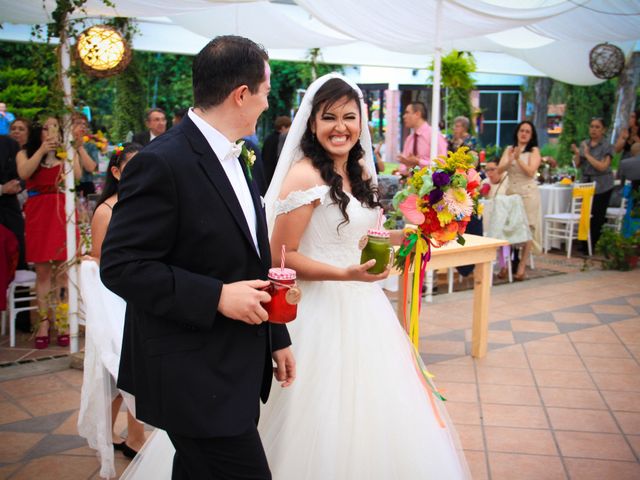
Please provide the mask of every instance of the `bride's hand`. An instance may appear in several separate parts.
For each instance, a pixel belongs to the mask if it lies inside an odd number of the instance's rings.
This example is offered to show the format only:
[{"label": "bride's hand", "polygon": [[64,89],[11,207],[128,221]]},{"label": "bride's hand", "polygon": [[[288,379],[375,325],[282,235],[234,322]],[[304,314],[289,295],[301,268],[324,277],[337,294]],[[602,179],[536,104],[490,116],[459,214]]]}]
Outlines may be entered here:
[{"label": "bride's hand", "polygon": [[353,265],[346,268],[346,280],[351,281],[373,282],[387,278],[390,272],[390,268],[388,268],[383,272],[379,274],[372,274],[366,271],[375,265],[375,259],[372,259],[363,264]]}]

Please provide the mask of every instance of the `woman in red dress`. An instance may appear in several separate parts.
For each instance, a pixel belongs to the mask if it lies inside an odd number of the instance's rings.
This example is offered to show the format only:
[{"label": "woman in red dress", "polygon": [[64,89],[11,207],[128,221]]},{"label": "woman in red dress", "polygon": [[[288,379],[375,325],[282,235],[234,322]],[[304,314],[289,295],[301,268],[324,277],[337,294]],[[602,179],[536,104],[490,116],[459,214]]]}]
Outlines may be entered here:
[{"label": "woman in red dress", "polygon": [[[36,272],[36,290],[40,319],[35,338],[35,346],[39,349],[47,348],[49,342],[49,330],[55,307],[60,299],[60,290],[66,283],[66,275],[54,275],[55,269],[66,260],[66,224],[63,168],[64,162],[56,156],[56,152],[61,143],[62,136],[59,123],[56,118],[48,117],[42,127],[34,127],[25,146],[18,154],[16,159],[19,176],[26,181],[28,199],[24,206],[25,222],[26,258],[28,263],[34,263]],[[69,345],[69,334],[65,331],[58,331],[57,344],[64,347]],[[74,178],[79,179],[81,171],[77,160],[73,160]]]}]

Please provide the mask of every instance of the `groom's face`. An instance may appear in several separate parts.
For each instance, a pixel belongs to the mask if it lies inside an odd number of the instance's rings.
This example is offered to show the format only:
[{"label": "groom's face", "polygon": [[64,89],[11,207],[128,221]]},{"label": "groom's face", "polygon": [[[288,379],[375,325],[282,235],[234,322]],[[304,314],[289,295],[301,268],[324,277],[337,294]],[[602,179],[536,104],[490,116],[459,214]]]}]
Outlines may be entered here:
[{"label": "groom's face", "polygon": [[247,126],[250,130],[249,134],[255,133],[256,124],[259,117],[268,107],[268,96],[271,88],[270,83],[270,69],[269,64],[265,61],[265,79],[259,86],[258,90],[253,94],[248,90],[244,106],[244,110]]}]

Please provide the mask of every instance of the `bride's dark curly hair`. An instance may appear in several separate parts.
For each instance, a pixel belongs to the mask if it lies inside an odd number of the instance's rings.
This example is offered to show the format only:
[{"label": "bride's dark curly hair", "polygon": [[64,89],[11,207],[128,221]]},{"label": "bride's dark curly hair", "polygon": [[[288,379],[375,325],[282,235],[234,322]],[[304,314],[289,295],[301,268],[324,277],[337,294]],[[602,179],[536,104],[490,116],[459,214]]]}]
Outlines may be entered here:
[{"label": "bride's dark curly hair", "polygon": [[[349,222],[347,209],[350,199],[343,189],[343,179],[335,170],[333,161],[322,146],[317,140],[312,130],[316,115],[321,109],[323,114],[337,102],[346,99],[346,101],[354,100],[358,106],[358,110],[362,116],[359,94],[349,85],[338,77],[329,80],[320,87],[314,96],[311,113],[308,120],[306,129],[301,140],[301,148],[305,156],[311,160],[312,164],[320,173],[322,178],[330,188],[330,197],[339,207],[344,219],[337,227]],[[379,207],[377,187],[368,179],[363,179],[363,169],[360,161],[365,155],[359,139],[349,152],[346,168],[353,196],[364,205],[370,208]]]}]

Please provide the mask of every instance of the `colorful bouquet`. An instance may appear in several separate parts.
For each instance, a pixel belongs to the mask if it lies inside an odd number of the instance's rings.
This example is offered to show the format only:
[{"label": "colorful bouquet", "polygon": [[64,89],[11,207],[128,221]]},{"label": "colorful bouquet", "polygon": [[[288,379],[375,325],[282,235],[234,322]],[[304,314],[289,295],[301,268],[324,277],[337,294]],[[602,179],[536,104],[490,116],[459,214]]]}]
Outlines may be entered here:
[{"label": "colorful bouquet", "polygon": [[99,130],[94,134],[85,135],[83,138],[84,143],[91,143],[95,145],[101,153],[106,153],[108,145],[108,140],[102,131]]},{"label": "colorful bouquet", "polygon": [[[455,152],[448,152],[447,157],[439,157],[431,166],[414,169],[412,176],[408,178],[405,188],[397,192],[393,200],[395,211],[385,225],[392,229],[396,219],[403,217],[413,226],[406,228],[403,242],[395,257],[395,264],[404,273],[403,277],[405,296],[409,290],[413,291],[411,304],[410,322],[407,326],[406,310],[403,319],[406,330],[417,348],[418,336],[418,320],[420,305],[420,298],[427,262],[429,261],[432,247],[440,247],[453,240],[464,245],[463,235],[472,215],[482,213],[482,205],[478,202],[480,197],[481,177],[474,167],[474,160],[467,147],[461,147]],[[412,261],[414,265],[413,272],[413,286],[409,289],[410,268]]]}]

